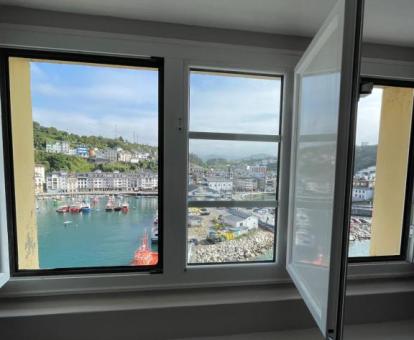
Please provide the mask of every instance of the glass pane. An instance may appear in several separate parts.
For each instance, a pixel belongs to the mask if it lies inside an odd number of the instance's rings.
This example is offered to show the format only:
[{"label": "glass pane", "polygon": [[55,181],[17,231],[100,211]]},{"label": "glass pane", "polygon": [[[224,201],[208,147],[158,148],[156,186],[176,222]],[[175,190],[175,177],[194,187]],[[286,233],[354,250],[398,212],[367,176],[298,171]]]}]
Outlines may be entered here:
[{"label": "glass pane", "polygon": [[[333,214],[338,128],[339,106],[341,79],[342,33],[344,1],[340,1],[316,36],[295,70],[296,92],[296,113],[295,142],[293,146],[295,153],[293,177],[292,203],[290,207],[290,216],[287,264],[288,271],[324,335],[326,331],[329,317],[327,313],[331,286],[330,275],[330,261],[340,261],[340,258],[331,258],[331,250],[333,239]],[[333,322],[336,323],[336,319],[332,317]]]},{"label": "glass pane", "polygon": [[412,107],[413,89],[388,86],[375,86],[372,93],[360,99],[357,114],[357,128],[355,146],[355,160],[352,195],[352,207],[350,227],[349,257],[355,257],[400,255],[402,231],[403,233],[406,182],[408,167],[408,156],[411,132]]},{"label": "glass pane", "polygon": [[276,214],[275,207],[257,208],[236,208],[205,207],[203,208],[188,208],[188,229],[187,233],[188,241],[188,264],[195,264],[231,263],[252,262],[274,261],[275,247],[275,220]]},{"label": "glass pane", "polygon": [[270,200],[275,201],[277,188],[278,150],[278,143],[264,142],[226,141],[218,140],[203,140],[189,139],[189,174],[188,201],[247,201]]},{"label": "glass pane", "polygon": [[10,72],[16,210],[19,269],[49,269],[62,268],[157,265],[158,260],[158,68],[128,67],[18,58],[9,58]]},{"label": "glass pane", "polygon": [[202,132],[233,133],[265,134],[274,135],[279,134],[279,126],[281,91],[282,81],[280,77],[274,77],[229,73],[222,73],[203,71],[191,71],[190,82],[190,130]]}]

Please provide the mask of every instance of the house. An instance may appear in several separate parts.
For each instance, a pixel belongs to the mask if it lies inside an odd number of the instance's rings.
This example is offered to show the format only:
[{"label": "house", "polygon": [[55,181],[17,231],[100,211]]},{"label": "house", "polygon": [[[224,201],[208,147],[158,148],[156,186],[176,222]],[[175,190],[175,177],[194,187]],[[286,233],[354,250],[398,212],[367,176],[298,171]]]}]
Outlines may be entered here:
[{"label": "house", "polygon": [[244,227],[248,230],[258,229],[258,218],[255,216],[241,217],[236,215],[230,214],[223,216],[224,225],[235,228],[240,228]]},{"label": "house", "polygon": [[214,190],[218,192],[227,192],[232,191],[233,187],[233,184],[231,180],[221,177],[207,177],[206,179],[207,185],[209,189]]},{"label": "house", "polygon": [[46,147],[45,148],[47,153],[56,153],[69,154],[70,150],[70,146],[69,142],[63,141],[56,141],[58,142],[50,143],[46,143]]},{"label": "house", "polygon": [[41,164],[35,164],[34,169],[34,176],[35,192],[36,194],[43,193],[45,189],[46,180],[45,173],[45,166]]}]

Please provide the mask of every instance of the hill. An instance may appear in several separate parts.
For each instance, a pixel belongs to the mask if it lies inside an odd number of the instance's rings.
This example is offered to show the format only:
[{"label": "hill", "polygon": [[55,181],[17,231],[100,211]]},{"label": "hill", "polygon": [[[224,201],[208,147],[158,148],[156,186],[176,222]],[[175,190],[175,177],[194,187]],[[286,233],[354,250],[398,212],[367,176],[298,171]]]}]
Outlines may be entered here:
[{"label": "hill", "polygon": [[46,152],[46,143],[52,143],[60,141],[66,141],[70,143],[70,146],[74,148],[80,145],[84,145],[90,148],[106,149],[107,148],[121,148],[125,150],[145,153],[149,153],[153,155],[157,152],[157,147],[143,144],[130,143],[121,137],[114,139],[98,136],[83,136],[59,130],[53,127],[44,127],[34,121],[33,127],[35,154],[35,163],[45,165],[46,171],[60,171],[60,170],[72,172],[90,172],[98,169],[106,172],[119,171],[134,171],[142,169],[146,169],[156,171],[158,167],[156,160],[144,160],[136,164],[117,162],[113,162],[105,164],[95,164],[85,159],[78,156],[69,155],[58,153],[50,153]]},{"label": "hill", "polygon": [[100,149],[109,148],[115,148],[119,147],[124,150],[133,151],[155,153],[158,147],[142,144],[130,143],[121,137],[116,138],[116,139],[99,136],[82,136],[57,129],[53,127],[46,127],[42,126],[37,122],[33,122],[34,145],[36,150],[45,150],[46,144],[61,141],[65,141],[69,142],[71,147],[76,147],[80,145],[84,145],[90,148],[96,148]]}]

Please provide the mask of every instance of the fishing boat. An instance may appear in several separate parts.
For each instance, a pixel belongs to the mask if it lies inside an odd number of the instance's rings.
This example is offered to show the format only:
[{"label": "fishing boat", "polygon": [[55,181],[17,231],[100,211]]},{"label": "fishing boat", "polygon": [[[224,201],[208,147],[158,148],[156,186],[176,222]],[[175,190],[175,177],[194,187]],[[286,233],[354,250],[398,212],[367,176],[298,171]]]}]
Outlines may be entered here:
[{"label": "fishing boat", "polygon": [[123,213],[127,213],[129,209],[129,204],[127,202],[123,202],[125,203],[122,203],[121,209]]},{"label": "fishing boat", "polygon": [[152,228],[151,233],[151,243],[153,244],[157,244],[158,242],[158,225],[154,225]]},{"label": "fishing boat", "polygon": [[114,207],[113,202],[111,198],[110,197],[105,207],[105,211],[110,212],[110,211],[114,211]]},{"label": "fishing boat", "polygon": [[73,213],[79,213],[81,210],[81,205],[78,203],[71,205],[69,209],[70,212]]},{"label": "fishing boat", "polygon": [[91,209],[90,205],[85,203],[85,205],[84,203],[81,207],[81,212],[84,213],[88,213],[92,210]]},{"label": "fishing boat", "polygon": [[146,229],[141,240],[141,244],[139,248],[135,251],[134,257],[131,263],[131,265],[136,266],[143,266],[156,265],[158,262],[158,252],[156,252],[152,251],[148,243],[148,235]]},{"label": "fishing boat", "polygon": [[118,211],[118,212],[122,210],[121,204],[118,204],[118,205],[114,207],[114,211]]},{"label": "fishing boat", "polygon": [[61,213],[65,213],[69,212],[69,206],[65,205],[61,205],[63,206],[59,206],[56,210],[56,212]]}]

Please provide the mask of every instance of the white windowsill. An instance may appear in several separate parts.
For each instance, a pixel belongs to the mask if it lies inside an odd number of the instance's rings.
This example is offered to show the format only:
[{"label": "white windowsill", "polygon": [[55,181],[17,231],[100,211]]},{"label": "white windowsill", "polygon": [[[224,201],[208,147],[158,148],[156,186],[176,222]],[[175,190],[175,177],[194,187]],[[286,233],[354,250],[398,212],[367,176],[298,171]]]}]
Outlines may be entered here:
[{"label": "white windowsill", "polygon": [[[88,294],[72,294],[49,296],[6,298],[0,299],[0,318],[82,313],[105,312],[154,309],[185,307],[194,307],[251,303],[265,303],[281,301],[296,301],[302,299],[293,284],[268,284],[268,285],[204,288],[194,288],[167,290],[159,290],[135,292]],[[378,295],[414,292],[414,278],[401,278],[399,279],[359,280],[349,281],[347,289],[347,296]]]}]

